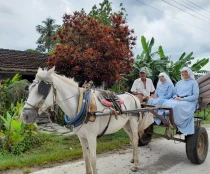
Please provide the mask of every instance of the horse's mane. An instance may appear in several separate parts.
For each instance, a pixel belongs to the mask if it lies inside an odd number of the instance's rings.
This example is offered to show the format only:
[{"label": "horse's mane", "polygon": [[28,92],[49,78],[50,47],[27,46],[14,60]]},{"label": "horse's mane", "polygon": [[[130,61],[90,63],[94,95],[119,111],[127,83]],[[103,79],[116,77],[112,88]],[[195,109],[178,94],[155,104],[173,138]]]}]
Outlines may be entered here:
[{"label": "horse's mane", "polygon": [[[47,69],[44,69],[44,70],[40,68],[39,67],[37,74],[36,73],[36,78],[34,79],[41,80],[49,82],[52,82],[52,77],[47,75],[47,71],[48,73]],[[73,80],[75,79],[71,79],[64,76],[59,75],[54,72],[53,75],[60,79],[61,79],[65,82],[71,85],[78,87],[78,83]]]},{"label": "horse's mane", "polygon": [[52,75],[54,75],[61,79],[67,83],[74,86],[78,87],[78,83],[73,80],[75,79],[71,78],[68,78],[64,76],[59,75],[55,73]]}]

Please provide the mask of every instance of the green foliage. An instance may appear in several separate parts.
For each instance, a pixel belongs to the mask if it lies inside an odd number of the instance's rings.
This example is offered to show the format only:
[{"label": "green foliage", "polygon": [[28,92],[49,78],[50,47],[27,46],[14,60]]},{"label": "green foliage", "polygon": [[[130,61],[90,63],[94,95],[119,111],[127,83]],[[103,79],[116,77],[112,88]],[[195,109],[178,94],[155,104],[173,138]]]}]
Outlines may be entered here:
[{"label": "green foliage", "polygon": [[27,51],[25,52],[36,53],[40,53],[40,51],[32,49],[28,49],[24,51]]},{"label": "green foliage", "polygon": [[6,151],[10,152],[14,154],[19,154],[25,151],[31,147],[31,145],[36,141],[32,141],[34,140],[34,134],[36,134],[35,130],[36,126],[36,124],[32,125],[26,125],[20,120],[20,116],[22,109],[24,105],[23,100],[20,104],[18,101],[15,107],[13,103],[12,102],[10,110],[6,112],[6,117],[0,115],[0,120],[2,120],[3,124],[0,128],[0,151],[2,152]]},{"label": "green foliage", "polygon": [[209,58],[204,58],[200,60],[196,60],[198,61],[192,65],[191,68],[192,70],[199,73],[200,71],[201,73],[206,71],[199,70],[203,67],[209,62]]},{"label": "green foliage", "polygon": [[[93,6],[91,11],[89,12],[89,16],[93,17],[98,20],[104,25],[111,26],[111,19],[112,15],[122,15],[124,19],[126,19],[126,15],[127,16],[125,8],[124,8],[122,3],[120,3],[120,10],[117,12],[113,12],[113,10],[111,4],[112,4],[109,0],[105,0],[101,3],[99,3],[99,8],[95,5]],[[81,12],[85,13],[83,8],[81,11]]]},{"label": "green foliage", "polygon": [[[170,63],[169,58],[164,55],[164,52],[161,45],[158,49],[160,52],[160,54],[157,50],[156,52],[152,52],[152,48],[154,44],[155,40],[153,37],[150,41],[146,41],[146,39],[143,35],[141,38],[141,40],[143,50],[141,54],[142,55],[137,55],[133,65],[135,69],[131,73],[129,77],[129,78],[133,80],[130,80],[128,85],[131,86],[134,80],[139,77],[139,69],[143,67],[146,67],[148,72],[148,77],[151,78],[154,83],[155,84],[156,84],[158,80],[157,75],[158,77],[159,72],[163,72],[166,71],[167,67],[167,63],[168,65]],[[159,59],[153,59],[157,56],[159,56]]]},{"label": "green foliage", "polygon": [[[4,84],[0,84],[0,115],[4,114],[5,112],[6,114],[7,108],[11,107],[10,106],[10,102],[8,97],[7,96],[8,86]],[[1,120],[0,122],[0,127],[1,125]]]},{"label": "green foliage", "polygon": [[[39,146],[37,145],[33,148],[30,149],[25,153],[20,156],[15,155],[6,153],[0,156],[0,162],[1,160],[0,170],[17,167],[15,168],[27,167],[37,165],[43,165],[54,162],[60,162],[69,161],[77,159],[82,158],[82,149],[78,138],[76,135],[68,137],[63,137],[54,135],[42,134],[38,134],[37,137],[41,143]],[[130,144],[130,139],[124,131],[125,130],[121,130],[116,133],[111,135],[106,135],[98,139],[97,144],[97,153],[101,153],[122,148],[126,148]]]},{"label": "green foliage", "polygon": [[[204,58],[192,64],[193,59],[194,61],[193,52],[187,54],[184,52],[176,62],[172,61],[169,56],[166,56],[162,47],[163,46],[159,46],[157,51],[153,52],[152,53],[152,48],[155,42],[155,39],[153,38],[149,41],[148,42],[144,36],[142,36],[141,39],[141,43],[143,50],[141,54],[137,56],[135,60],[133,65],[134,69],[131,72],[127,77],[122,80],[124,81],[120,83],[124,85],[123,89],[127,88],[128,90],[129,91],[135,79],[139,78],[139,72],[140,68],[145,67],[147,68],[148,72],[148,77],[151,78],[155,86],[157,86],[156,85],[158,81],[158,74],[161,72],[166,72],[170,77],[174,84],[181,79],[180,74],[180,70],[184,67],[186,66],[191,68],[193,72],[200,73],[206,73],[207,71],[200,69],[203,67],[209,62],[209,58]],[[112,88],[116,91],[116,84],[114,84]]]},{"label": "green foliage", "polygon": [[141,54],[142,55],[137,55],[133,65],[135,69],[131,74],[129,78],[133,80],[138,77],[139,69],[143,67],[147,67],[148,69],[149,75],[148,73],[149,78],[151,78],[155,85],[158,81],[158,74],[161,72],[166,72],[170,77],[174,83],[175,83],[181,79],[180,76],[180,70],[184,67],[186,66],[191,68],[193,72],[205,72],[200,70],[203,67],[209,62],[209,58],[204,58],[200,60],[199,59],[196,63],[192,64],[192,60],[194,60],[193,53],[192,51],[188,56],[185,52],[181,55],[178,61],[174,62],[172,60],[171,61],[169,56],[165,56],[162,46],[158,46],[158,51],[152,52],[152,48],[154,44],[155,41],[153,37],[150,41],[146,41],[146,38],[142,35],[141,40],[143,50]]},{"label": "green foliage", "polygon": [[17,74],[11,79],[10,84],[12,84],[20,80],[21,79],[21,75]]},{"label": "green foliage", "polygon": [[38,45],[36,50],[40,52],[45,52],[47,49],[47,53],[48,52],[53,49],[53,48],[57,42],[52,38],[56,35],[56,31],[60,28],[60,25],[55,24],[55,19],[49,18],[48,18],[44,21],[41,22],[45,25],[37,25],[36,27],[36,31],[41,35],[37,41],[37,43]]},{"label": "green foliage", "polygon": [[65,119],[64,118],[64,114],[65,114],[62,109],[58,106],[57,105],[54,113],[54,116],[55,122],[59,124],[60,125],[66,125]]},{"label": "green foliage", "polygon": [[8,94],[7,92],[10,101],[14,103],[16,103],[16,102],[21,100],[22,98],[23,100],[26,99],[26,93],[25,88],[28,84],[28,81],[26,80],[19,80],[21,81],[17,81],[12,84],[8,86],[8,92],[7,90]]},{"label": "green foliage", "polygon": [[[11,108],[10,107],[11,102],[15,104],[18,100],[20,102],[22,98],[24,100],[26,97],[26,93],[25,88],[28,84],[28,81],[26,80],[19,80],[21,79],[21,75],[17,74],[11,79],[4,80],[3,79],[1,84],[0,82],[0,115],[6,115],[7,110]],[[0,120],[0,124],[1,126],[1,122]]]},{"label": "green foliage", "polygon": [[[20,156],[15,156],[12,154],[8,154],[0,155],[0,162],[1,160],[0,170],[12,168],[17,168],[28,167],[36,165],[45,165],[51,163],[58,162],[71,161],[77,159],[82,158],[82,151],[80,143],[78,138],[76,135],[68,137],[63,137],[54,135],[42,134],[38,134],[37,137],[42,144],[34,146],[37,148],[31,148],[25,153]],[[97,140],[97,154],[103,153],[109,151],[120,149],[125,149],[129,147],[130,149],[130,140],[128,136],[124,131],[125,130],[121,130],[111,135],[106,135],[102,137]],[[155,132],[163,134],[165,129],[155,126]],[[157,136],[152,137],[157,139]]]},{"label": "green foliage", "polygon": [[127,86],[126,79],[123,78],[123,79],[118,80],[116,83],[109,88],[107,90],[118,93],[120,93],[129,91],[129,86]]}]

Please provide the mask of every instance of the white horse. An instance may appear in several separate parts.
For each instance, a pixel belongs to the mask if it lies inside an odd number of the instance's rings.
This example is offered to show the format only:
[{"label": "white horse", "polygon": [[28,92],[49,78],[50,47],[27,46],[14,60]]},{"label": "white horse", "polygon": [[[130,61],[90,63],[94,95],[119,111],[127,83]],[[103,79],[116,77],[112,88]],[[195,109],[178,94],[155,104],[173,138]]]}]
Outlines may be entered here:
[{"label": "white horse", "polygon": [[[77,111],[79,96],[78,97],[79,91],[78,84],[71,79],[59,75],[54,72],[54,67],[48,71],[39,68],[34,81],[29,88],[29,95],[27,100],[22,111],[21,118],[25,123],[34,123],[38,115],[50,108],[52,108],[56,102],[69,118],[69,120],[73,119],[76,115]],[[96,118],[95,122],[89,122],[80,126],[74,128],[73,130],[79,138],[82,146],[84,161],[85,159],[86,171],[87,174],[97,174],[96,161],[96,156],[97,136],[101,134],[104,130],[107,125],[109,118],[110,114],[108,112],[107,115],[101,116]],[[105,133],[106,134],[111,134],[118,131],[123,128],[130,138],[132,143],[133,153],[131,161],[135,165],[130,169],[135,172],[138,168],[138,139],[139,119],[137,116],[133,116],[129,114],[123,114],[118,116],[118,120],[112,115],[109,126]],[[131,95],[127,94],[123,94],[119,96],[124,101],[126,108],[122,105],[123,110],[127,109],[128,110],[136,109],[136,106],[141,107],[139,100]],[[47,82],[50,87],[49,92],[45,98],[38,90],[38,86],[41,81]],[[97,108],[106,108],[98,101],[96,100]]]}]

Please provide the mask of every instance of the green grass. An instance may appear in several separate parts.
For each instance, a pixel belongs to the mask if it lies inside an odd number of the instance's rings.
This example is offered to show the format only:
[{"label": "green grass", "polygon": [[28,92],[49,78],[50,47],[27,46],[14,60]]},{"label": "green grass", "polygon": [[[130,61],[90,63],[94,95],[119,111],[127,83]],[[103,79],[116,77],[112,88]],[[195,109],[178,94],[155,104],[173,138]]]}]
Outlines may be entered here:
[{"label": "green grass", "polygon": [[[79,140],[77,136],[65,137],[61,137],[54,135],[40,134],[39,137],[43,143],[38,147],[31,149],[25,153],[19,156],[8,154],[0,154],[0,170],[15,168],[19,168],[30,167],[37,165],[42,166],[46,164],[57,162],[63,162],[78,159],[82,157],[82,151],[81,146]],[[117,149],[127,148],[130,142],[128,135],[123,131],[125,130],[120,130],[120,131],[111,135],[107,135],[102,137],[98,139],[97,144],[97,154]],[[165,128],[160,127],[155,125],[154,131],[157,133],[164,134]],[[205,121],[202,121],[202,124],[210,124],[210,114]],[[158,138],[159,136],[153,134],[153,138]],[[203,116],[204,112],[200,112],[200,116]]]},{"label": "green grass", "polygon": [[[31,149],[27,152],[19,156],[17,156],[9,154],[1,154],[0,157],[0,170],[15,168],[32,167],[30,166],[38,165],[42,166],[43,165],[54,162],[61,162],[74,160],[82,157],[82,151],[81,146],[79,140],[76,136],[66,137],[66,138],[53,135],[39,134],[40,138],[42,139],[43,143],[41,146]],[[97,153],[100,153],[113,150],[115,149],[119,149],[126,148],[126,144],[127,146],[130,142],[130,141],[126,133],[122,130],[120,130],[120,131],[116,133],[111,135],[103,136],[104,137],[98,139]]]},{"label": "green grass", "polygon": [[[165,128],[158,126],[154,126],[154,132],[160,134],[164,135],[165,131]],[[153,134],[153,139],[160,138],[160,136],[155,134]]]},{"label": "green grass", "polygon": [[[205,114],[207,116],[205,120],[201,121],[201,124],[210,124],[210,109],[206,109]],[[204,111],[203,110],[201,111],[200,112],[195,114],[195,116],[197,116],[203,118],[204,116]]]}]

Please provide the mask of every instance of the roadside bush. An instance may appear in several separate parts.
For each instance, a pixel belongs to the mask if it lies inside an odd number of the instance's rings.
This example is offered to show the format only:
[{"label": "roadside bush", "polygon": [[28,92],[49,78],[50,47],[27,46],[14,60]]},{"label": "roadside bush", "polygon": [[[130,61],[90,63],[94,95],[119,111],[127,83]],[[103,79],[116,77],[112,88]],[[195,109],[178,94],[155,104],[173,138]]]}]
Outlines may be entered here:
[{"label": "roadside bush", "polygon": [[17,102],[16,106],[15,107],[13,103],[11,103],[10,111],[9,109],[6,113],[6,117],[1,115],[0,116],[0,120],[2,121],[2,125],[0,128],[0,149],[1,153],[7,152],[19,155],[20,153],[24,152],[29,149],[35,145],[39,144],[40,142],[36,136],[37,132],[36,131],[36,124],[30,125],[25,125],[20,119],[20,115],[24,104],[22,99],[21,102]]},{"label": "roadside bush", "polygon": [[[26,80],[21,80],[21,75],[17,74],[11,79],[1,80],[0,85],[0,115],[6,117],[6,113],[10,108],[11,103],[16,104],[17,100],[19,103],[21,99],[25,100],[27,96],[27,94],[25,88],[28,84],[28,81]],[[0,125],[1,127],[1,122]]]}]

